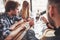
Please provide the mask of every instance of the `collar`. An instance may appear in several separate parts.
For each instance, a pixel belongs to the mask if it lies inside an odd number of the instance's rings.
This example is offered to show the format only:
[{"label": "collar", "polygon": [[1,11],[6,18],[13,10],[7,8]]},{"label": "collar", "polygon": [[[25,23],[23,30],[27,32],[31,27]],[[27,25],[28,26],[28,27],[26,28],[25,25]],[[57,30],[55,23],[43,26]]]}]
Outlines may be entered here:
[{"label": "collar", "polygon": [[14,17],[15,16],[10,17],[6,11],[5,16],[6,16],[10,19],[13,19]]}]

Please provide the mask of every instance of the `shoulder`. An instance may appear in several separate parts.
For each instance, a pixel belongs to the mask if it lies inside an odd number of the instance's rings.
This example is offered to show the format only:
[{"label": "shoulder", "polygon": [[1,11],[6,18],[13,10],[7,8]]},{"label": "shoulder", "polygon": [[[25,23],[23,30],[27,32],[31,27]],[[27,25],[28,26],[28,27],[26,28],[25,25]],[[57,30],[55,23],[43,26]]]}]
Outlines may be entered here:
[{"label": "shoulder", "polygon": [[55,30],[51,29],[46,29],[42,36],[41,35],[41,40],[52,40],[56,39],[55,33],[54,35]]},{"label": "shoulder", "polygon": [[41,39],[45,39],[45,37],[49,37],[47,38],[54,37],[55,36],[54,32],[56,31],[52,29],[46,29],[42,36],[41,35]]},{"label": "shoulder", "polygon": [[54,32],[56,31],[51,29],[46,29],[44,33],[44,36],[48,37],[55,36]]},{"label": "shoulder", "polygon": [[6,21],[6,17],[4,13],[1,15],[0,16],[0,22],[2,22]]},{"label": "shoulder", "polygon": [[2,13],[0,16],[0,18],[6,18],[6,13]]}]

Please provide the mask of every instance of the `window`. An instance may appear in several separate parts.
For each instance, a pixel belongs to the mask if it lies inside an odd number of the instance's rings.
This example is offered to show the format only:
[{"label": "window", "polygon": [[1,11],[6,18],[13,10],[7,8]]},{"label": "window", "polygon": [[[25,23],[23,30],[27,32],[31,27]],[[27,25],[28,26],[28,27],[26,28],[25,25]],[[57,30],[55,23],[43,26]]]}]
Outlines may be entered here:
[{"label": "window", "polygon": [[3,0],[0,0],[0,12],[4,12],[5,11],[4,7],[4,3]]}]

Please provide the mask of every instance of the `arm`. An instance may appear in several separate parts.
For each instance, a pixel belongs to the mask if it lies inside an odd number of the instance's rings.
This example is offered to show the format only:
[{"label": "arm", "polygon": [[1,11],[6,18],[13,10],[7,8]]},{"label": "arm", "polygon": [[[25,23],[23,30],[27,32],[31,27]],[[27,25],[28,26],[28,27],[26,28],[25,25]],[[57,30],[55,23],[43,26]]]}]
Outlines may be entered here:
[{"label": "arm", "polygon": [[34,20],[30,18],[27,19],[27,20],[29,23],[30,27],[34,25]]},{"label": "arm", "polygon": [[54,29],[54,27],[49,23],[45,17],[41,17],[41,18],[46,24],[48,28]]},{"label": "arm", "polygon": [[3,38],[2,29],[3,28],[1,22],[0,24],[0,40],[1,40],[5,39]]},{"label": "arm", "polygon": [[21,21],[19,21],[14,24],[8,29],[13,30],[16,28],[16,27],[24,22],[22,19]]},{"label": "arm", "polygon": [[48,28],[53,29],[55,28],[51,25],[49,25],[51,24],[47,22],[46,24],[48,27]]},{"label": "arm", "polygon": [[[2,28],[2,35],[3,35],[3,37],[5,37],[6,38],[8,36],[8,37],[12,37],[13,39],[14,35],[16,35],[19,31],[22,30],[23,28],[20,29],[20,27],[17,29],[11,32],[10,29],[8,28],[9,26],[8,27],[7,20],[5,20],[2,18],[2,19],[0,19],[3,28]],[[18,24],[20,24],[18,23]],[[16,32],[16,33],[15,32]],[[11,34],[10,33],[11,33]],[[15,34],[14,33],[15,33]],[[14,34],[14,35],[13,34]]]},{"label": "arm", "polygon": [[35,32],[32,30],[28,30],[26,34],[28,38],[26,39],[29,40],[38,40],[35,36]]},{"label": "arm", "polygon": [[24,22],[21,26],[20,24],[20,27],[10,33],[5,40],[10,40],[14,38],[21,30],[25,29],[24,24]]}]

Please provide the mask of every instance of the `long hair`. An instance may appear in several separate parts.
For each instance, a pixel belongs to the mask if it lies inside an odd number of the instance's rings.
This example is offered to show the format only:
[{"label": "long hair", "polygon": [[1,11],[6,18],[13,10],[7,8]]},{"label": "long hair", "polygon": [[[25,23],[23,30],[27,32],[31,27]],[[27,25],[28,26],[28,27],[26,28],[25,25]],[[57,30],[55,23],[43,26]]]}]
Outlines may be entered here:
[{"label": "long hair", "polygon": [[29,3],[26,1],[24,1],[22,7],[22,18],[26,18],[25,19],[29,17]]}]

